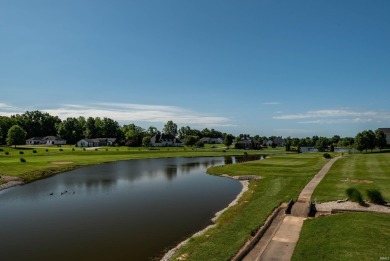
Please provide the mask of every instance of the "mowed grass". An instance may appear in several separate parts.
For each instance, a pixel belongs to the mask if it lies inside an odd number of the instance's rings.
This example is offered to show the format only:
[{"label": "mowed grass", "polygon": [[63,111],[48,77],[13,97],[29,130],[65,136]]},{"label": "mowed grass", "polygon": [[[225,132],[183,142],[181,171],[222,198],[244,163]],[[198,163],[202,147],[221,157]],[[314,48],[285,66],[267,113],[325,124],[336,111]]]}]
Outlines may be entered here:
[{"label": "mowed grass", "polygon": [[238,252],[241,247],[247,240],[252,232],[259,228],[276,207],[292,198],[297,198],[300,192],[311,179],[321,168],[328,161],[322,158],[322,154],[281,154],[274,155],[264,160],[248,162],[240,164],[219,166],[210,168],[208,172],[216,175],[227,174],[232,176],[241,175],[258,175],[263,177],[263,179],[250,182],[249,190],[241,197],[238,204],[228,209],[217,221],[216,226],[207,231],[206,234],[190,239],[189,243],[179,250],[174,257],[173,260],[179,257],[185,257],[186,260],[228,260]]},{"label": "mowed grass", "polygon": [[[70,170],[78,167],[121,160],[143,159],[150,158],[182,157],[216,156],[235,155],[244,155],[244,151],[231,149],[224,152],[223,148],[217,149],[203,149],[181,148],[163,148],[151,150],[147,148],[109,147],[105,147],[98,149],[86,149],[68,146],[54,147],[23,146],[15,148],[0,147],[0,175],[16,176],[22,178],[27,182],[33,181],[42,178],[58,173]],[[249,154],[262,154],[262,151],[245,151]],[[19,162],[22,157],[27,162]]]},{"label": "mowed grass", "polygon": [[[357,188],[362,194],[364,199],[367,199],[366,190],[369,189],[378,189],[382,194],[386,201],[390,201],[390,153],[374,153],[360,154],[356,154],[348,155],[336,161],[328,173],[315,190],[311,200],[315,199],[319,202],[331,201],[346,198],[346,189],[352,187]],[[365,180],[371,183],[353,182],[346,182],[342,180],[360,180],[361,181]]]},{"label": "mowed grass", "polygon": [[389,224],[390,220],[390,216],[386,214],[362,213],[343,213],[305,221],[292,260],[296,261],[305,260],[388,260],[390,257],[390,228]]}]

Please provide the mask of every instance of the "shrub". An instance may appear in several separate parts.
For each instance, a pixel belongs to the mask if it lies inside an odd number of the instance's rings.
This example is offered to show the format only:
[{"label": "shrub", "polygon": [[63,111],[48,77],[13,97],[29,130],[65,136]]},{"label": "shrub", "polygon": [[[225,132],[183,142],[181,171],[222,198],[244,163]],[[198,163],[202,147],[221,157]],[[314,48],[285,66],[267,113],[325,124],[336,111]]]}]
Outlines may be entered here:
[{"label": "shrub", "polygon": [[19,154],[24,154],[24,152],[23,151],[19,151]]},{"label": "shrub", "polygon": [[355,188],[348,188],[346,191],[346,193],[350,201],[357,202],[359,205],[363,205],[363,199],[361,194],[360,191]]},{"label": "shrub", "polygon": [[368,198],[372,203],[377,204],[384,205],[386,203],[380,191],[376,189],[370,189],[366,191]]},{"label": "shrub", "polygon": [[98,151],[98,149],[95,149],[95,151]]},{"label": "shrub", "polygon": [[34,148],[33,153],[37,153],[37,152]]},{"label": "shrub", "polygon": [[324,158],[329,159],[331,158],[331,155],[328,153],[324,153],[323,156]]},{"label": "shrub", "polygon": [[25,162],[27,161],[23,158],[20,158],[20,162]]},{"label": "shrub", "polygon": [[59,151],[63,151],[62,147],[60,150],[59,148]]},{"label": "shrub", "polygon": [[9,155],[9,152],[7,151],[6,150],[5,155]]},{"label": "shrub", "polygon": [[2,147],[1,149],[0,147],[0,151],[3,151]]},{"label": "shrub", "polygon": [[49,152],[48,148],[47,150],[46,148],[46,152]]},{"label": "shrub", "polygon": [[87,149],[83,148],[84,151]]},{"label": "shrub", "polygon": [[244,152],[244,155],[247,156],[249,154],[246,152]]},{"label": "shrub", "polygon": [[107,147],[106,150],[107,151],[108,151]]},{"label": "shrub", "polygon": [[74,147],[73,149],[72,147],[72,151],[75,151]]}]

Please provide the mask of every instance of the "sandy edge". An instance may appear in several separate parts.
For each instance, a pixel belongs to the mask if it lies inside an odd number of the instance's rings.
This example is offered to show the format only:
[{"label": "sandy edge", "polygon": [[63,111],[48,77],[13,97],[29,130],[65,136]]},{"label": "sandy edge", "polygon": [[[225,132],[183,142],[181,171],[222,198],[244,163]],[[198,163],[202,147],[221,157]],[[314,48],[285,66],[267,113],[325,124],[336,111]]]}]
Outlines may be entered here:
[{"label": "sandy edge", "polygon": [[[186,244],[187,244],[190,239],[194,237],[200,236],[202,235],[211,228],[214,227],[217,220],[223,213],[231,207],[237,204],[239,199],[240,199],[245,192],[248,191],[249,187],[249,180],[239,180],[242,185],[242,189],[241,191],[231,203],[225,208],[220,211],[217,212],[212,219],[213,224],[208,226],[202,230],[198,232],[197,232],[185,240],[181,242],[175,247],[168,251],[161,259],[161,261],[166,261],[170,260],[177,251]],[[238,178],[225,175],[221,175],[224,177],[227,177],[235,179],[239,179]]]},{"label": "sandy edge", "polygon": [[0,178],[3,180],[7,181],[7,183],[1,184],[0,187],[0,191],[4,190],[11,187],[19,185],[24,184],[23,180],[20,178],[15,177],[11,176],[0,175]]}]

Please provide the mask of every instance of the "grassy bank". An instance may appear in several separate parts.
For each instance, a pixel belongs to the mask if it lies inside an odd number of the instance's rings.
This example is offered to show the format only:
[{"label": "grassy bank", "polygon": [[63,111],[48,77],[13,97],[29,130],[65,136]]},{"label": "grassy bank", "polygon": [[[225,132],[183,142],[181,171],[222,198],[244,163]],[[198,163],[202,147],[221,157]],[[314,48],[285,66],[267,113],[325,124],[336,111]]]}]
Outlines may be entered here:
[{"label": "grassy bank", "polygon": [[378,189],[387,201],[390,201],[390,153],[384,153],[352,154],[344,157],[335,162],[335,163],[331,169],[322,181],[317,187],[311,199],[315,199],[320,202],[336,200],[346,198],[345,189],[352,187],[357,188],[363,195],[366,200],[366,189]]},{"label": "grassy bank", "polygon": [[321,168],[327,161],[322,158],[322,154],[278,154],[264,160],[244,163],[235,165],[227,165],[210,168],[208,172],[216,175],[227,174],[232,176],[241,175],[258,175],[263,177],[263,180],[251,181],[249,189],[240,200],[238,204],[232,207],[221,216],[218,220],[216,226],[206,232],[206,234],[192,239],[175,255],[174,259],[181,256],[186,258],[186,260],[227,260],[235,254],[250,236],[251,232],[259,228],[264,222],[273,209],[281,203],[297,197],[306,184]]},{"label": "grassy bank", "polygon": [[[221,147],[217,148],[193,149],[189,148],[164,148],[152,150],[145,148],[111,147],[96,149],[85,149],[68,146],[56,147],[40,147],[34,146],[32,147],[22,147],[14,148],[0,147],[0,175],[16,176],[22,178],[27,182],[46,177],[58,173],[73,169],[78,167],[121,160],[173,157],[187,157],[210,156],[239,155],[244,155],[243,150],[225,150]],[[249,154],[262,154],[266,151],[245,151]],[[26,162],[21,162],[22,158]]]},{"label": "grassy bank", "polygon": [[380,260],[381,257],[386,258],[390,258],[390,251],[388,247],[390,244],[390,236],[389,215],[384,214],[362,213],[344,213],[305,221],[300,237],[293,256],[292,260]]}]

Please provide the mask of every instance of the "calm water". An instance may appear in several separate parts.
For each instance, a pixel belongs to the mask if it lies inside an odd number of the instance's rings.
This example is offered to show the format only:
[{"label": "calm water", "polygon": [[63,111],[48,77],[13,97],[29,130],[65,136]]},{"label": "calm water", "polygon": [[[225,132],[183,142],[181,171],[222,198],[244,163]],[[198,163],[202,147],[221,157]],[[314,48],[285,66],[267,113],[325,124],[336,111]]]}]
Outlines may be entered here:
[{"label": "calm water", "polygon": [[238,159],[231,157],[204,157],[200,158],[182,158],[137,160],[109,163],[82,168],[29,184],[8,189],[0,192],[0,260],[148,260],[160,255],[169,248],[209,224],[213,214],[227,206],[241,190],[241,184],[235,180],[208,175],[204,173],[209,166],[235,163]]}]

